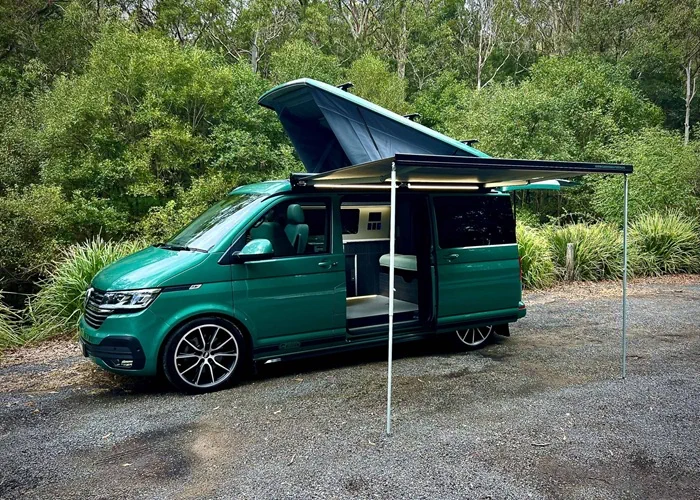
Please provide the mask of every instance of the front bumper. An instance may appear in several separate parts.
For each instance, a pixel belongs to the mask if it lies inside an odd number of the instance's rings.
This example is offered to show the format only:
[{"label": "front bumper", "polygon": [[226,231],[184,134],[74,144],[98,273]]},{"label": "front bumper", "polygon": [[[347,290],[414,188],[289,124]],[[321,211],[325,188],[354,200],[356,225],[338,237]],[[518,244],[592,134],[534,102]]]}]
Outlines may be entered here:
[{"label": "front bumper", "polygon": [[125,336],[110,336],[105,338],[98,344],[91,344],[80,337],[79,341],[84,356],[99,360],[110,369],[127,370],[141,370],[145,367],[146,359],[143,349],[139,341],[135,337]]},{"label": "front bumper", "polygon": [[157,374],[159,349],[170,328],[168,323],[148,309],[132,314],[111,314],[99,328],[94,328],[86,323],[84,317],[80,319],[79,328],[79,336],[84,355],[106,370],[126,375],[152,376]]}]

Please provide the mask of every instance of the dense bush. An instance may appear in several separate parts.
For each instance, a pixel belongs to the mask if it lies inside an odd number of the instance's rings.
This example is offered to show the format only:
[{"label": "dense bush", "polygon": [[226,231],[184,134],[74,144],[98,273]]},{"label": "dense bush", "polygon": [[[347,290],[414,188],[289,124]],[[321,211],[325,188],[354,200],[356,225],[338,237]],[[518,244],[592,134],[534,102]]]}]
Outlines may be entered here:
[{"label": "dense bush", "polygon": [[640,216],[631,224],[629,234],[632,251],[631,256],[631,263],[636,275],[656,276],[665,274],[669,274],[700,271],[700,227],[697,219],[685,215],[677,211],[673,211],[666,214],[656,212]]},{"label": "dense bush", "polygon": [[478,138],[483,149],[494,156],[516,158],[575,160],[599,160],[604,148],[619,137],[644,127],[659,125],[663,119],[662,111],[643,96],[637,84],[621,69],[594,57],[577,56],[568,58],[552,57],[542,59],[532,66],[529,77],[519,85],[505,82],[478,91],[447,73],[416,98],[417,110],[426,116],[426,123],[436,127],[459,139]]},{"label": "dense bush", "polygon": [[618,279],[622,274],[622,234],[617,226],[603,222],[595,224],[580,223],[563,226],[548,226],[544,232],[554,259],[555,272],[560,279],[565,276],[567,243],[574,243],[574,280],[600,280],[608,278]]},{"label": "dense bush", "polygon": [[555,274],[554,265],[548,242],[543,236],[541,230],[521,223],[517,223],[517,232],[518,248],[521,261],[523,285],[527,288],[544,288],[550,286],[556,278]]},{"label": "dense bush", "polygon": [[[674,132],[654,128],[642,130],[638,133],[621,137],[610,146],[606,154],[609,161],[633,164],[634,172],[629,178],[629,212],[630,220],[647,212],[676,209],[690,215],[698,215],[700,208],[700,147],[694,143],[684,146],[681,135]],[[620,175],[614,176],[592,177],[590,181],[593,187],[592,205],[594,210],[606,220],[621,223],[623,215],[623,180]]]},{"label": "dense bush", "polygon": [[101,269],[115,261],[142,248],[143,244],[139,242],[110,242],[97,237],[92,240],[70,246],[63,250],[53,266],[48,271],[48,276],[41,284],[41,289],[34,299],[30,301],[30,315],[33,325],[27,335],[27,341],[40,340],[72,331],[76,326],[83,309],[85,293],[94,277]]}]

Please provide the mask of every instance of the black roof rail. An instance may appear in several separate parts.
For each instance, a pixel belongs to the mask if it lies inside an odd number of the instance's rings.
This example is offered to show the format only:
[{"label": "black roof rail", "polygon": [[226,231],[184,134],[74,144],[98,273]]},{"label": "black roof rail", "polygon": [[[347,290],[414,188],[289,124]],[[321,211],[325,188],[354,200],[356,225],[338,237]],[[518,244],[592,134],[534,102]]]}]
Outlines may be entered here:
[{"label": "black roof rail", "polygon": [[477,139],[469,139],[467,140],[460,140],[461,143],[465,144],[470,147],[477,143],[479,143],[479,140]]},{"label": "black roof rail", "polygon": [[402,116],[412,121],[415,121],[416,118],[421,118],[422,115],[419,113],[410,113]]},{"label": "black roof rail", "polygon": [[351,82],[346,82],[344,83],[336,86],[336,87],[342,90],[347,92],[350,88],[354,87],[354,84]]}]

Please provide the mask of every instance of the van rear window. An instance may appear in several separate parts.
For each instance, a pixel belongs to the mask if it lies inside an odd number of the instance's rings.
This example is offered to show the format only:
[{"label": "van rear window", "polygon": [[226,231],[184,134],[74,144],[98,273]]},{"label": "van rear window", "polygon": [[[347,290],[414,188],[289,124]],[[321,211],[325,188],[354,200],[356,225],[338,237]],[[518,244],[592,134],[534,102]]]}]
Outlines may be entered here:
[{"label": "van rear window", "polygon": [[436,214],[439,244],[441,248],[455,248],[516,243],[515,230],[515,223],[509,196],[441,196],[433,198]]}]

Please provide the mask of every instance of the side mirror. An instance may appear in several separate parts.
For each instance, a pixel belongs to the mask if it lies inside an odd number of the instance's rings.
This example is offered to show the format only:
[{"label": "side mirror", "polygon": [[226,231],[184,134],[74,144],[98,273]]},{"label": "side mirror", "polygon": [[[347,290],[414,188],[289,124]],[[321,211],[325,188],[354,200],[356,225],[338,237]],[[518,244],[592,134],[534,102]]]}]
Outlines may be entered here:
[{"label": "side mirror", "polygon": [[240,252],[233,253],[234,261],[244,263],[246,262],[262,260],[270,258],[274,256],[274,250],[270,241],[266,239],[254,239],[246,244]]}]

